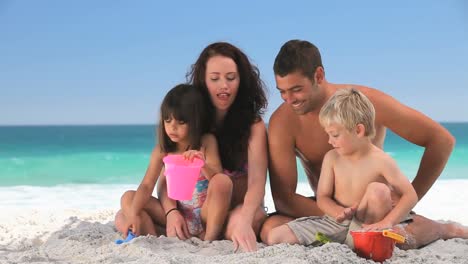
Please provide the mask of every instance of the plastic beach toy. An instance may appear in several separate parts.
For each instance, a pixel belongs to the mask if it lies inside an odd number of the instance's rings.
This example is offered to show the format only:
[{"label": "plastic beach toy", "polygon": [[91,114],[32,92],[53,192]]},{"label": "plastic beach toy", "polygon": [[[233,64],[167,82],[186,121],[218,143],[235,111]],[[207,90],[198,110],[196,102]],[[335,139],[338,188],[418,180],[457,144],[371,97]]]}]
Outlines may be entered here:
[{"label": "plastic beach toy", "polygon": [[171,198],[177,200],[188,200],[192,199],[193,192],[202,167],[204,166],[204,161],[195,157],[192,161],[186,159],[181,155],[168,155],[162,159],[165,165],[165,173],[167,181],[168,195]]},{"label": "plastic beach toy", "polygon": [[134,233],[133,232],[129,230],[127,234],[127,235],[126,239],[122,240],[124,239],[119,239],[115,241],[116,244],[120,244],[128,242],[134,238],[136,237]]},{"label": "plastic beach toy", "polygon": [[358,255],[367,259],[371,259],[377,262],[382,262],[392,256],[395,244],[396,243],[404,243],[406,238],[389,230],[385,230],[383,231],[352,231],[350,232],[353,238],[355,250]]}]

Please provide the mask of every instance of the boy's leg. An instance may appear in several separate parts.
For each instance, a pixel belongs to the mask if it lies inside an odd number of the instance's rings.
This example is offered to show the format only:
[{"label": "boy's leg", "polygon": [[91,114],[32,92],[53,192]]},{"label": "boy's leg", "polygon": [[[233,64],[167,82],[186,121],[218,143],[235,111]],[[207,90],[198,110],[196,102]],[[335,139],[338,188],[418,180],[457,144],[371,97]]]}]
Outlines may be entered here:
[{"label": "boy's leg", "polygon": [[202,219],[206,224],[206,231],[204,236],[204,240],[212,241],[218,239],[224,226],[225,221],[230,207],[233,186],[231,179],[225,174],[218,173],[212,177],[208,185],[207,197],[202,207],[201,214]]},{"label": "boy's leg", "polygon": [[389,187],[382,183],[377,182],[373,182],[368,185],[365,193],[358,207],[356,214],[356,218],[360,221],[365,224],[370,224],[375,223],[381,220],[391,211],[392,207],[391,191]]},{"label": "boy's leg", "polygon": [[270,230],[264,242],[268,245],[281,244],[279,243],[298,244],[300,243],[298,239],[294,233],[287,224],[283,224]]}]

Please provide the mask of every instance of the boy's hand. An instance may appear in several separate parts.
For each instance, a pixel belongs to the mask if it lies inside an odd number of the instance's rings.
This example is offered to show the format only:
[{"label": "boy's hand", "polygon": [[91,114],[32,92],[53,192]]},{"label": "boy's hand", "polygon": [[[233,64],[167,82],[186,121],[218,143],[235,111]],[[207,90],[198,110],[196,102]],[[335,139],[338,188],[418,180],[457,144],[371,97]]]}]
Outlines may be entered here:
[{"label": "boy's hand", "polygon": [[386,229],[392,228],[393,224],[384,220],[383,220],[373,224],[363,224],[363,230],[366,231],[380,231]]},{"label": "boy's hand", "polygon": [[339,214],[336,216],[336,220],[339,224],[340,223],[346,220],[351,220],[356,212],[357,208],[358,205],[354,205],[354,206],[346,208],[342,211],[343,212]]}]

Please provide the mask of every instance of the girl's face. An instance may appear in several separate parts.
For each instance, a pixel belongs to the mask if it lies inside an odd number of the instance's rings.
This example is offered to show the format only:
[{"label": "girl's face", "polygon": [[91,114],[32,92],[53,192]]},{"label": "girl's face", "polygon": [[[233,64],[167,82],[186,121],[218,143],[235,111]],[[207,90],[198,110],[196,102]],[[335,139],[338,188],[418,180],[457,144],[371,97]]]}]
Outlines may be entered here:
[{"label": "girl's face", "polygon": [[181,144],[188,143],[188,124],[182,121],[180,121],[172,117],[169,118],[165,120],[164,121],[164,126],[165,132],[170,139],[172,141],[176,143]]},{"label": "girl's face", "polygon": [[240,78],[236,63],[230,58],[219,55],[211,57],[207,62],[205,76],[205,80],[211,100],[218,113],[226,113],[234,101],[236,97],[239,88]]}]

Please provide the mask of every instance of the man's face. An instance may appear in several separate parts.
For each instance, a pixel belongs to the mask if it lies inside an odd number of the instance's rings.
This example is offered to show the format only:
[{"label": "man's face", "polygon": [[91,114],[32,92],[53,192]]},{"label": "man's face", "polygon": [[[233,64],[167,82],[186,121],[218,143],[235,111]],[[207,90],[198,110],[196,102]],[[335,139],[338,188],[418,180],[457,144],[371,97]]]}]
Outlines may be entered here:
[{"label": "man's face", "polygon": [[315,84],[308,78],[300,72],[296,71],[296,72],[285,75],[287,76],[282,77],[278,75],[275,75],[276,84],[282,98],[292,109],[296,114],[302,115],[315,110],[320,110],[323,95],[320,91],[320,87],[315,83]]}]

